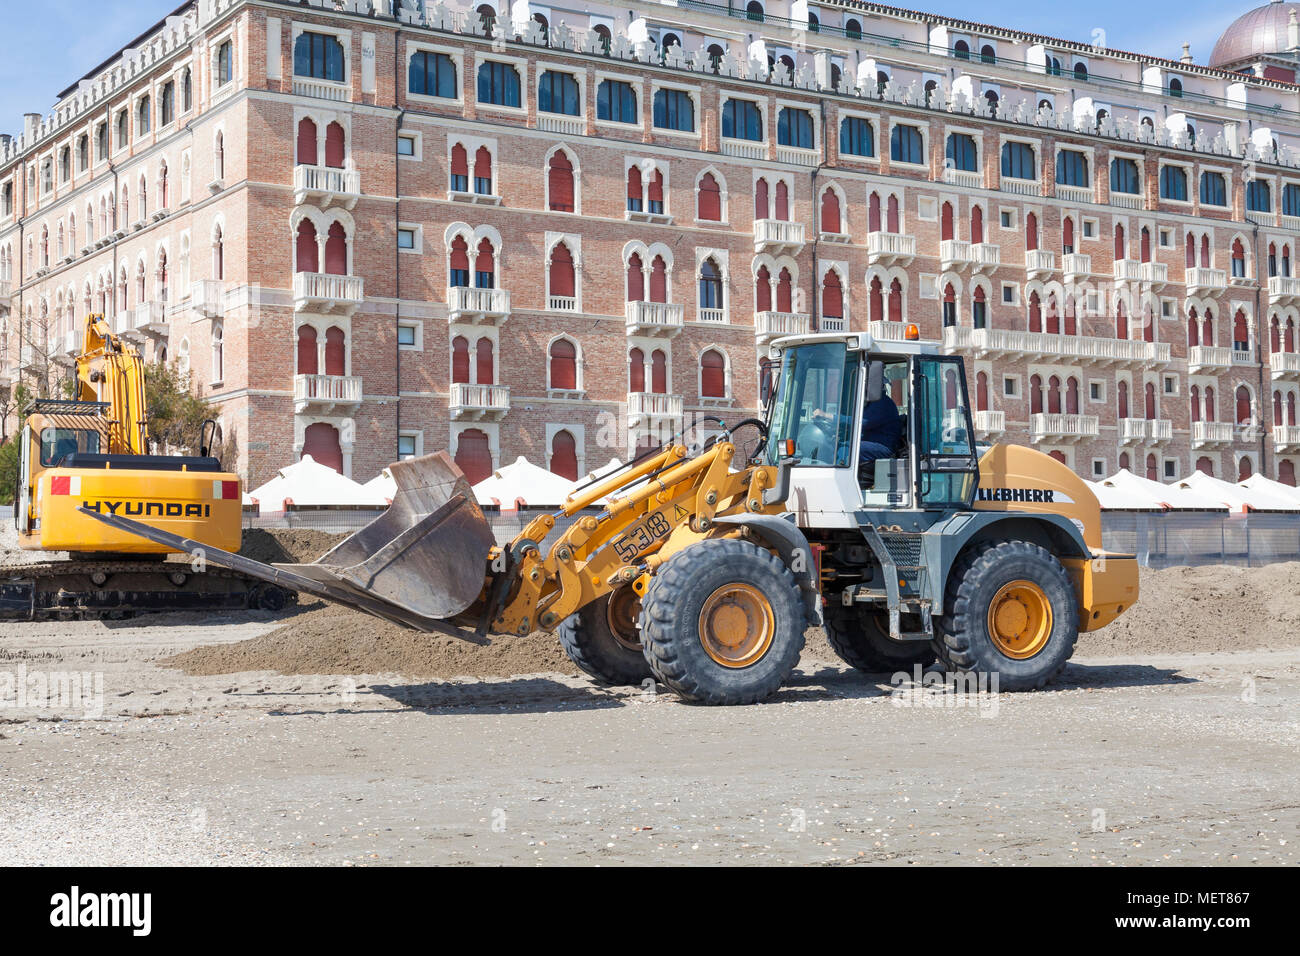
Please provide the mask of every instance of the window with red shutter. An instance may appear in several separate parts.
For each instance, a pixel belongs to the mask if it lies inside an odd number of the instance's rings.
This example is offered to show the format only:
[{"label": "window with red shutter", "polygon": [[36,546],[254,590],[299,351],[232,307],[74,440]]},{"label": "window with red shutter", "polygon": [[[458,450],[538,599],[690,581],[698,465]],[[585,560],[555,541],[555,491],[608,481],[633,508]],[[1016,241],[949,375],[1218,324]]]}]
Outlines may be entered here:
[{"label": "window with red shutter", "polygon": [[341,169],[345,164],[346,149],[345,144],[345,134],[342,126],[336,122],[331,122],[326,129],[325,156],[325,166]]},{"label": "window with red shutter", "polygon": [[777,311],[789,313],[793,311],[792,302],[792,278],[788,269],[782,268],[779,274],[777,286]]},{"label": "window with red shutter", "polygon": [[468,192],[468,165],[467,152],[462,144],[456,142],[451,149],[450,190],[458,192]]},{"label": "window with red shutter", "polygon": [[575,196],[573,166],[564,150],[558,150],[550,157],[548,175],[549,208],[554,211],[571,212],[575,211]]},{"label": "window with red shutter", "polygon": [[884,308],[882,284],[879,277],[872,277],[869,289],[869,321],[884,321]]},{"label": "window with red shutter", "polygon": [[1042,381],[1040,376],[1036,374],[1030,378],[1030,392],[1031,414],[1038,414],[1043,412]]},{"label": "window with red shutter", "polygon": [[346,234],[344,228],[341,223],[336,222],[330,225],[325,252],[325,272],[334,275],[348,275],[348,254]]},{"label": "window with red shutter", "polygon": [[333,426],[326,423],[316,422],[305,427],[302,451],[303,458],[309,456],[316,462],[343,473],[343,457],[338,430]]},{"label": "window with red shutter", "polygon": [[468,245],[463,237],[457,235],[452,241],[449,259],[449,284],[453,287],[469,287],[469,279]]},{"label": "window with red shutter", "polygon": [[657,349],[652,352],[651,359],[651,391],[656,394],[667,394],[666,369],[666,355],[662,350]]},{"label": "window with red shutter", "polygon": [[490,443],[488,435],[479,429],[468,429],[458,434],[456,454],[453,459],[471,485],[481,482],[492,474],[493,467]]},{"label": "window with red shutter", "polygon": [[495,288],[495,260],[494,249],[490,240],[483,238],[478,245],[475,267],[475,288]]},{"label": "window with red shutter", "polygon": [[486,337],[481,337],[476,344],[476,367],[477,383],[481,385],[491,385],[495,383],[494,366],[494,351],[492,341]]},{"label": "window with red shutter", "polygon": [[650,301],[663,303],[667,303],[667,293],[666,264],[662,256],[657,256],[653,259],[650,280]]},{"label": "window with red shutter", "polygon": [[643,185],[640,167],[634,164],[627,169],[626,209],[631,212],[643,212]]},{"label": "window with red shutter", "polygon": [[710,173],[704,175],[699,182],[697,201],[697,219],[704,221],[721,221],[721,199],[720,188],[714,176]]},{"label": "window with red shutter", "polygon": [[1250,457],[1243,457],[1240,461],[1238,467],[1239,481],[1246,481],[1253,475],[1253,465]]},{"label": "window with red shutter", "polygon": [[788,187],[784,181],[778,181],[775,188],[775,208],[774,217],[778,220],[785,221],[789,221],[789,202]]},{"label": "window with red shutter", "polygon": [[326,332],[325,355],[325,375],[343,376],[346,372],[346,348],[345,335],[342,329],[336,326],[331,326]]},{"label": "window with red shutter", "polygon": [[1283,484],[1294,487],[1297,485],[1295,466],[1293,462],[1289,460],[1281,460],[1278,466],[1278,481]]},{"label": "window with red shutter", "polygon": [[869,232],[879,232],[881,228],[881,208],[880,197],[878,193],[872,192],[869,197]]},{"label": "window with red shutter", "polygon": [[1235,395],[1236,399],[1236,418],[1237,424],[1246,424],[1250,423],[1252,418],[1250,393],[1245,386],[1239,386],[1236,391]]},{"label": "window with red shutter", "polygon": [[296,267],[298,272],[309,272],[313,273],[318,271],[318,257],[319,253],[316,229],[310,220],[304,219],[299,225],[297,233],[296,252]]},{"label": "window with red shutter", "polygon": [[456,336],[452,342],[452,383],[466,384],[470,382],[470,375],[468,341],[464,336]]},{"label": "window with red shutter", "polygon": [[474,193],[482,195],[493,195],[492,155],[486,146],[480,146],[476,152],[474,164]]},{"label": "window with red shutter", "polygon": [[725,359],[721,353],[713,349],[709,349],[704,352],[701,358],[701,396],[711,398],[726,398],[725,369]]},{"label": "window with red shutter", "polygon": [[833,189],[828,188],[822,193],[820,216],[820,228],[823,233],[836,234],[841,233],[839,198]]},{"label": "window with red shutter", "polygon": [[890,233],[898,233],[900,228],[899,202],[897,196],[890,195],[887,202],[886,221],[887,228]]},{"label": "window with red shutter", "polygon": [[301,325],[297,331],[297,374],[314,375],[318,373],[318,361],[317,334],[315,328],[309,325]]},{"label": "window with red shutter", "polygon": [[576,441],[572,433],[565,429],[556,433],[552,439],[550,471],[555,474],[572,481],[576,481],[578,477],[578,470]]},{"label": "window with red shutter", "polygon": [[890,286],[888,306],[889,314],[889,321],[894,322],[903,322],[903,297],[901,284],[898,279],[894,279]]},{"label": "window with red shutter", "polygon": [[970,222],[970,242],[978,244],[984,242],[983,218],[982,207],[975,205],[971,207]]},{"label": "window with red shutter", "polygon": [[1117,386],[1117,403],[1118,417],[1122,419],[1129,417],[1129,400],[1128,383],[1121,380]]},{"label": "window with red shutter", "polygon": [[1026,249],[1031,251],[1038,249],[1038,222],[1036,214],[1031,212],[1026,215]]},{"label": "window with red shutter", "polygon": [[755,189],[755,208],[754,217],[757,219],[765,219],[769,218],[769,201],[768,184],[766,178],[761,178],[756,182]]},{"label": "window with red shutter", "polygon": [[576,348],[572,342],[566,339],[558,339],[550,346],[550,388],[564,390],[575,390],[577,386],[577,375]]},{"label": "window with red shutter", "polygon": [[987,373],[982,371],[977,373],[976,390],[976,411],[987,411],[989,406],[989,401],[988,378]]},{"label": "window with red shutter", "polygon": [[645,371],[644,354],[641,349],[633,347],[629,352],[629,391],[637,393],[645,391]]},{"label": "window with red shutter", "polygon": [[571,254],[566,245],[562,242],[556,245],[552,251],[549,273],[550,281],[549,294],[552,296],[575,297],[575,279],[574,266]]},{"label": "window with red shutter", "polygon": [[838,319],[843,317],[843,292],[838,274],[833,270],[828,270],[824,277],[822,291],[822,313],[824,317]]},{"label": "window with red shutter", "polygon": [[303,118],[298,124],[297,147],[297,164],[316,165],[317,161],[317,128],[314,122],[309,118]]},{"label": "window with red shutter", "polygon": [[755,287],[755,312],[771,311],[771,277],[766,265],[760,266],[756,276]]},{"label": "window with red shutter", "polygon": [[941,240],[945,241],[954,239],[954,209],[950,202],[944,202],[941,208]]},{"label": "window with red shutter", "polygon": [[629,258],[627,266],[627,301],[642,301],[644,297],[644,276],[642,262],[638,254],[633,253]]},{"label": "window with red shutter", "polygon": [[662,170],[656,169],[648,184],[647,190],[649,206],[648,211],[653,214],[660,215],[665,212],[664,201],[664,182]]}]

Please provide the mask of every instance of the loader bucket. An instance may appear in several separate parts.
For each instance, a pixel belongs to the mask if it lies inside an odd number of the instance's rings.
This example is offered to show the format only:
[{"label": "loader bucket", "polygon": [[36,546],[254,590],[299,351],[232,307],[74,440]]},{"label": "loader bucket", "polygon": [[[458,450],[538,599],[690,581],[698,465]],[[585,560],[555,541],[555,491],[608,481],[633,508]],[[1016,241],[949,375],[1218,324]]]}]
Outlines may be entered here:
[{"label": "loader bucket", "polygon": [[396,493],[388,510],[310,564],[285,564],[276,566],[329,587],[376,598],[423,618],[446,619],[461,613],[478,599],[484,587],[489,551],[496,541],[465,477],[446,451],[394,463],[388,468],[396,484]]}]

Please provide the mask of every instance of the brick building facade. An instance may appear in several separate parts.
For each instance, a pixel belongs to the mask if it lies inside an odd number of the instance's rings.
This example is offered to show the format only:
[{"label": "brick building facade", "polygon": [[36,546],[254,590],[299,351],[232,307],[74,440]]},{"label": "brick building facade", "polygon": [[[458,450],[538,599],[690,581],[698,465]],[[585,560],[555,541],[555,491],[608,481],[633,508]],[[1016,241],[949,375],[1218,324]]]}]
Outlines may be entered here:
[{"label": "brick building facade", "polygon": [[102,312],[152,358],[181,363],[217,410],[251,486],[305,452],[362,481],[399,456],[448,447],[473,477],[518,455],[577,476],[704,415],[733,420],[758,413],[767,341],[792,331],[853,329],[896,338],[909,322],[966,360],[985,436],[1040,446],[1090,478],[1126,467],[1155,478],[1183,477],[1196,467],[1230,480],[1257,470],[1292,483],[1300,456],[1300,280],[1292,272],[1300,230],[1300,87],[1278,76],[1287,52],[1238,73],[856,2],[637,3],[569,11],[528,2],[468,5],[201,0],[187,4],[79,81],[0,149],[0,389],[67,373],[86,311]]}]

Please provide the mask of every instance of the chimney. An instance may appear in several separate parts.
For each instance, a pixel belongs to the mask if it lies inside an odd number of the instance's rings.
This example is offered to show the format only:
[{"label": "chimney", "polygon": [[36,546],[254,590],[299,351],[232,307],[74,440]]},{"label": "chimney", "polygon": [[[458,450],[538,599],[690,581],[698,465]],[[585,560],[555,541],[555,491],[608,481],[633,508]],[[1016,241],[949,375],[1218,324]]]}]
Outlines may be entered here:
[{"label": "chimney", "polygon": [[38,128],[43,116],[39,113],[24,113],[24,136],[30,141]]},{"label": "chimney", "polygon": [[1190,42],[1184,42],[1182,49],[1182,53],[1180,61],[1185,64],[1190,64],[1193,62],[1193,58],[1190,52]]}]

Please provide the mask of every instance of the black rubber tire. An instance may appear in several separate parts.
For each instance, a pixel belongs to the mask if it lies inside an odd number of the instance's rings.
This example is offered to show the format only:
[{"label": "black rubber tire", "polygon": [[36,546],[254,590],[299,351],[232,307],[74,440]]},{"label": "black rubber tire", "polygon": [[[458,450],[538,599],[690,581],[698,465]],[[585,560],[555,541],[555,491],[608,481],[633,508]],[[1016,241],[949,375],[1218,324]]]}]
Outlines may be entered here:
[{"label": "black rubber tire", "polygon": [[[752,704],[772,695],[785,683],[796,664],[803,647],[807,616],[794,575],[779,558],[754,544],[736,539],[710,539],[690,545],[668,559],[653,577],[642,602],[641,635],[644,654],[655,677],[687,701],[710,705]],[[706,651],[699,636],[699,623],[704,604],[717,589],[732,583],[747,583],[765,595],[773,612],[773,637],[764,656],[744,667],[729,667],[714,660]]]},{"label": "black rubber tire", "polygon": [[564,620],[556,630],[561,646],[570,660],[583,671],[601,683],[618,686],[625,685],[638,685],[652,676],[651,670],[640,648],[631,649],[616,638],[607,620],[607,607],[612,595],[606,595],[581,609]]},{"label": "black rubber tire", "polygon": [[824,627],[828,641],[835,652],[846,664],[860,671],[872,674],[897,672],[901,669],[909,669],[919,663],[923,668],[936,661],[935,651],[928,641],[894,641],[888,635],[888,613],[858,605],[848,607],[831,600],[824,609]]},{"label": "black rubber tire", "polygon": [[[982,544],[961,557],[950,574],[945,596],[945,613],[939,624],[941,635],[932,643],[940,660],[949,671],[998,675],[998,691],[1038,690],[1058,674],[1072,655],[1078,636],[1078,614],[1076,594],[1068,573],[1056,557],[1042,547],[1021,540]],[[1039,585],[1051,605],[1053,624],[1045,646],[1031,658],[1017,659],[1006,656],[995,645],[988,631],[988,607],[1000,587],[1020,578]]]}]

